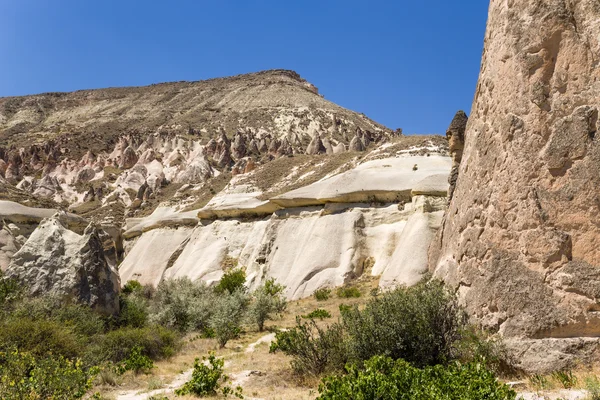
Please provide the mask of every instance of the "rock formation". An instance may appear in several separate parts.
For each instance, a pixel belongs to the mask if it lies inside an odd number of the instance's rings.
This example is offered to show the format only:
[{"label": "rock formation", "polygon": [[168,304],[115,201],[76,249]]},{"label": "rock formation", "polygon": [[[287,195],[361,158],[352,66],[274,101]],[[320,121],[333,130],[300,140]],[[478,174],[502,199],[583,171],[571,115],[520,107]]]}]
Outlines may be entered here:
[{"label": "rock formation", "polygon": [[468,122],[468,118],[464,111],[461,110],[456,114],[449,127],[446,134],[449,144],[449,150],[453,161],[452,170],[449,179],[449,183],[450,185],[448,195],[448,200],[451,202],[458,177],[458,173],[464,148],[464,136],[466,128]]},{"label": "rock formation", "polygon": [[119,312],[119,300],[120,282],[118,274],[109,264],[104,254],[103,245],[96,227],[90,224],[82,236],[66,228],[68,224],[64,214],[58,213],[53,217],[43,220],[23,245],[11,258],[6,275],[21,280],[33,295],[50,294],[63,298],[85,303],[98,311],[108,314],[113,314]]},{"label": "rock formation", "polygon": [[586,358],[596,348],[600,334],[600,199],[600,148],[597,137],[600,100],[600,36],[600,3],[596,0],[519,0],[513,1],[491,0],[483,61],[475,98],[465,135],[464,150],[452,201],[436,242],[430,250],[430,264],[435,275],[444,279],[456,289],[473,320],[504,336],[525,370],[540,371],[564,367],[577,355]]}]

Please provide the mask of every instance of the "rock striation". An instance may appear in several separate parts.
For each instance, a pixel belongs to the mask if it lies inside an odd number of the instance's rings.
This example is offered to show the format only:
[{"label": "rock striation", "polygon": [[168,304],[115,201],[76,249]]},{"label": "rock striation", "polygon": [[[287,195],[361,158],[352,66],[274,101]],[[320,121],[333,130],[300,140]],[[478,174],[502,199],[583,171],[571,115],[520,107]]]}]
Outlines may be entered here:
[{"label": "rock striation", "polygon": [[49,218],[44,219],[18,251],[10,257],[10,263],[5,274],[24,282],[32,295],[50,294],[65,299],[89,304],[93,308],[108,315],[119,312],[119,300],[120,282],[118,273],[109,263],[104,252],[103,243],[98,229],[93,225],[89,225],[81,236],[67,228],[66,214],[60,212]]},{"label": "rock striation", "polygon": [[[419,281],[427,270],[427,249],[441,222],[445,208],[451,159],[442,153],[425,156],[403,154],[364,162],[346,171],[334,173],[312,184],[266,199],[260,199],[262,193],[247,182],[248,177],[237,176],[204,207],[196,211],[196,220],[192,218],[191,212],[179,212],[171,208],[160,208],[147,218],[127,220],[124,236],[127,240],[127,254],[119,269],[123,283],[133,278],[145,284],[157,285],[162,279],[188,277],[213,283],[221,278],[224,265],[232,259],[246,269],[249,287],[255,287],[271,276],[286,287],[286,295],[291,299],[306,297],[319,288],[340,286],[365,273],[380,277],[381,288],[413,284]],[[421,167],[413,171],[415,162]]]},{"label": "rock striation", "polygon": [[[593,354],[600,332],[600,190],[600,147],[598,141],[600,94],[600,36],[600,4],[595,0],[518,0],[514,1],[492,0],[479,82],[465,134],[464,149],[452,200],[438,236],[430,251],[430,265],[433,272],[455,288],[474,321],[504,336],[526,371],[541,371],[564,367],[577,356],[585,358]],[[460,140],[455,141],[455,129],[450,128],[451,148],[460,149]]]}]

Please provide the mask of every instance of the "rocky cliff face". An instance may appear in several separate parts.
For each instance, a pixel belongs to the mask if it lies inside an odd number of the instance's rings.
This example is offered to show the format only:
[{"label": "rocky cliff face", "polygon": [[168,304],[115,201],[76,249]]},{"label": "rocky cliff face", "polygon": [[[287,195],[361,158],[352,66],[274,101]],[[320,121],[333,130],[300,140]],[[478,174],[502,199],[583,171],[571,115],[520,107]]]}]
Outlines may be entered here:
[{"label": "rocky cliff face", "polygon": [[596,344],[591,338],[600,337],[600,216],[600,148],[597,135],[600,100],[600,3],[595,0],[519,0],[513,1],[491,0],[482,66],[475,99],[465,135],[465,144],[453,198],[436,242],[430,253],[431,266],[435,273],[455,287],[473,319],[490,329],[504,335],[522,361],[522,367],[531,370],[561,367],[572,358],[568,353],[588,354]]},{"label": "rocky cliff face", "polygon": [[119,312],[119,301],[120,281],[117,271],[108,263],[98,229],[92,225],[88,226],[82,236],[68,229],[69,223],[69,216],[63,213],[58,213],[53,216],[43,220],[22,245],[10,258],[10,263],[5,274],[25,282],[29,291],[34,295],[50,294],[66,300],[73,300],[88,304],[94,309],[107,314],[113,314]]},{"label": "rocky cliff face", "polygon": [[[110,268],[117,264],[121,283],[134,279],[154,285],[167,278],[186,277],[213,282],[221,278],[224,266],[234,263],[246,269],[249,286],[254,287],[271,276],[286,287],[288,298],[308,297],[316,288],[342,285],[364,274],[378,276],[382,287],[417,282],[427,270],[427,248],[440,224],[445,207],[451,161],[446,140],[439,136],[407,137],[321,98],[316,88],[293,72],[277,70],[201,82],[182,82],[139,88],[107,89],[0,99],[0,195],[0,215],[3,219],[0,235],[0,267],[26,282],[36,294],[48,292],[71,297],[108,310],[116,294]],[[71,211],[68,224],[50,218],[59,207]],[[88,221],[99,227],[84,232]]]}]

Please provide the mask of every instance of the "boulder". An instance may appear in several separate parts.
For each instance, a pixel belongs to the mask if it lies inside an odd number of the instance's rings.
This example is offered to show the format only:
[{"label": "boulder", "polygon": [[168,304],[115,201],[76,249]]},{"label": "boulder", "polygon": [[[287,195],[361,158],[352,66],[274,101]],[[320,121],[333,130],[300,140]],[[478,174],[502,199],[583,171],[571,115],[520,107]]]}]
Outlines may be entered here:
[{"label": "boulder", "polygon": [[107,261],[98,229],[91,223],[81,235],[67,229],[64,214],[59,212],[50,218],[44,219],[20,249],[13,256],[6,272],[7,276],[16,278],[25,284],[32,295],[50,294],[66,300],[74,300],[88,305],[100,312],[107,314],[114,314],[119,312],[119,295],[120,285],[118,273]]}]

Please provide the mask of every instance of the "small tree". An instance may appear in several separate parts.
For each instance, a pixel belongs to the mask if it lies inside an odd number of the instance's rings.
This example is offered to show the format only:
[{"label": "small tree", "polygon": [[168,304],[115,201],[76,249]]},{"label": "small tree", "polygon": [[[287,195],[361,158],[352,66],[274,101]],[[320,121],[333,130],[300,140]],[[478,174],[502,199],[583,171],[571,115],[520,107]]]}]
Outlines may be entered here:
[{"label": "small tree", "polygon": [[226,343],[230,340],[238,337],[241,331],[241,325],[248,306],[248,295],[244,292],[239,290],[229,294],[225,293],[217,297],[214,306],[214,310],[209,320],[209,325],[216,337],[221,348],[225,347]]},{"label": "small tree", "polygon": [[250,306],[249,313],[249,318],[252,323],[256,323],[260,332],[264,331],[264,321],[273,319],[274,314],[281,314],[287,308],[287,302],[283,294],[285,287],[276,283],[274,279],[269,279],[260,287],[253,292],[253,300]]},{"label": "small tree", "polygon": [[224,273],[218,284],[215,288],[215,292],[220,294],[226,292],[232,294],[237,291],[241,291],[245,289],[244,285],[246,280],[246,275],[244,269],[238,268],[231,268]]}]

